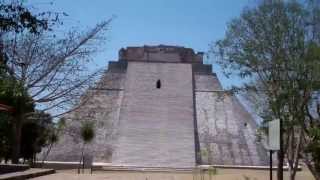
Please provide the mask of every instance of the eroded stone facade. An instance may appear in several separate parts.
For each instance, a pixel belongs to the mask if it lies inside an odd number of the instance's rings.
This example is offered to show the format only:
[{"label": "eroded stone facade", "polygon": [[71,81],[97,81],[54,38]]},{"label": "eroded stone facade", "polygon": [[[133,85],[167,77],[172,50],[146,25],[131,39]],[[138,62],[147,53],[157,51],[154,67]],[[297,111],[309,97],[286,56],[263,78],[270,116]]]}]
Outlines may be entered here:
[{"label": "eroded stone facade", "polygon": [[191,167],[197,164],[241,165],[267,165],[267,153],[262,144],[258,143],[255,138],[256,124],[254,120],[239,102],[237,98],[223,91],[219,82],[210,65],[203,64],[202,53],[196,53],[190,48],[160,45],[159,46],[129,47],[125,49],[121,49],[119,53],[119,61],[109,63],[108,69],[95,88],[88,91],[90,98],[82,107],[66,116],[66,128],[59,142],[53,148],[48,160],[63,161],[79,161],[80,155],[81,141],[77,135],[81,121],[90,120],[95,122],[96,136],[92,143],[87,146],[86,154],[93,157],[94,162],[109,162],[115,165],[158,167]]}]

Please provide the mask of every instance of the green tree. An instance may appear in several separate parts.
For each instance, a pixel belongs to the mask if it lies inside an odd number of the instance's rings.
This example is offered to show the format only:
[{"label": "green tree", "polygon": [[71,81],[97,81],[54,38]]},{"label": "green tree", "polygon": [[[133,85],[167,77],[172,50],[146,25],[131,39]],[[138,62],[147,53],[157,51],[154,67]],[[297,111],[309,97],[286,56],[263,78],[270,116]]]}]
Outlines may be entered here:
[{"label": "green tree", "polygon": [[22,1],[14,0],[0,0],[0,71],[4,68],[6,69],[5,65],[7,60],[7,56],[3,51],[4,46],[3,43],[3,36],[9,33],[22,33],[27,31],[31,33],[36,34],[44,30],[51,30],[50,28],[55,24],[60,22],[58,13],[50,12],[44,12],[36,14],[31,12],[28,8],[25,7]]},{"label": "green tree", "polygon": [[[94,123],[91,121],[85,121],[83,122],[82,122],[80,130],[80,136],[83,142],[83,144],[81,150],[81,154],[80,165],[82,161],[83,165],[84,163],[84,151],[85,145],[91,142],[95,136],[95,134]],[[78,172],[79,174],[80,169],[79,167]]]},{"label": "green tree", "polygon": [[50,115],[43,112],[37,111],[34,114],[28,118],[23,124],[22,130],[21,147],[21,155],[26,161],[27,159],[32,166],[36,157],[36,153],[37,153],[41,152],[42,148],[50,143],[52,136],[52,130],[54,125],[52,119]]},{"label": "green tree", "polygon": [[312,169],[314,175],[315,174],[316,174],[316,178],[319,179],[320,165],[320,126],[318,123],[317,127],[309,129],[308,139],[309,137],[310,141],[306,147],[305,151],[305,155],[304,155],[307,162],[307,164],[309,167],[309,169]]},{"label": "green tree", "polygon": [[[28,160],[29,163],[33,164],[35,157],[36,153],[39,153],[43,147],[47,146],[51,143],[52,139],[52,133],[53,125],[52,119],[50,115],[42,112],[37,111],[31,116],[27,118],[24,122],[22,126],[21,137],[21,151],[20,155],[24,160]],[[4,159],[7,161],[12,154],[12,144],[15,143],[12,139],[13,138],[12,133],[12,122],[10,114],[1,111],[0,116],[0,159]]]},{"label": "green tree", "polygon": [[[0,7],[1,30],[0,35],[0,54],[1,58],[0,63],[1,68],[0,71],[1,78],[0,87],[0,102],[2,99],[9,99],[20,102],[13,108],[17,111],[11,117],[13,132],[12,162],[18,163],[21,140],[21,131],[24,121],[35,112],[29,108],[36,106],[40,107],[43,112],[60,112],[53,117],[72,111],[82,104],[77,102],[85,90],[91,86],[100,73],[100,69],[89,69],[88,66],[92,61],[92,55],[98,51],[105,39],[102,35],[106,31],[111,20],[103,22],[85,32],[79,32],[79,29],[74,29],[65,34],[58,37],[53,33],[53,29],[57,23],[61,24],[57,13],[42,13],[35,15],[26,8],[19,1],[0,1],[7,3]],[[81,102],[86,102],[83,97]],[[78,106],[73,105],[78,104]]]},{"label": "green tree", "polygon": [[[283,174],[282,170],[284,158],[286,158],[289,165],[290,179],[294,179],[299,161],[302,156],[306,156],[306,151],[304,151],[310,144],[314,143],[314,139],[310,133],[310,129],[319,128],[318,124],[320,120],[316,120],[315,116],[310,114],[312,110],[312,104],[318,104],[314,94],[319,91],[320,63],[319,49],[320,39],[320,10],[318,1],[310,1],[306,4],[302,4],[296,1],[264,1],[257,6],[243,10],[239,18],[233,19],[229,24],[224,38],[216,42],[212,50],[219,58],[217,61],[221,66],[227,76],[235,75],[245,79],[242,87],[235,87],[234,90],[243,90],[253,93],[258,94],[259,100],[263,102],[264,106],[260,114],[263,118],[265,122],[276,118],[280,119],[282,131],[280,141],[281,147],[278,153],[278,179],[283,179]],[[319,174],[314,169],[317,162],[316,157],[309,154],[306,157],[313,157],[309,162],[305,161],[313,174],[318,180],[320,178]]]},{"label": "green tree", "polygon": [[[51,15],[51,13],[43,13],[35,14],[33,13],[27,8],[23,5],[22,1],[14,0],[1,0],[0,3],[0,32],[12,32],[12,31],[17,33],[22,32],[26,30],[32,33],[36,33],[41,29],[48,29],[49,27],[49,23],[55,22],[53,21],[49,21],[51,20],[47,17]],[[52,14],[57,15],[57,14],[52,13]]]},{"label": "green tree", "polygon": [[12,131],[11,132],[12,136],[11,141],[12,149],[11,147],[12,153],[12,159],[14,163],[18,163],[19,153],[20,155],[21,139],[21,130],[23,126],[23,121],[26,117],[25,116],[26,113],[30,113],[34,111],[34,104],[31,97],[28,94],[24,87],[19,84],[15,79],[7,78],[0,78],[0,101],[5,104],[10,106],[14,109],[9,115],[9,112],[4,120],[10,121],[9,123]]},{"label": "green tree", "polygon": [[8,161],[10,156],[11,156],[11,144],[12,140],[11,125],[9,120],[7,120],[11,117],[5,112],[0,112],[0,161],[4,159],[6,163]]},{"label": "green tree", "polygon": [[21,1],[13,1],[1,0],[0,3],[0,102],[11,106],[14,111],[7,118],[3,118],[2,120],[10,121],[13,135],[11,139],[13,147],[12,148],[12,160],[14,163],[18,163],[18,161],[21,143],[21,131],[23,124],[21,120],[27,118],[23,115],[26,113],[32,112],[34,108],[34,104],[31,97],[29,96],[28,92],[23,83],[19,82],[17,78],[13,76],[15,72],[10,69],[8,65],[10,60],[6,52],[4,52],[5,45],[3,40],[8,36],[13,36],[13,34],[18,34],[28,32],[34,34],[38,34],[40,31],[49,30],[52,25],[59,21],[57,13],[46,12],[37,14],[33,13],[26,8]]}]

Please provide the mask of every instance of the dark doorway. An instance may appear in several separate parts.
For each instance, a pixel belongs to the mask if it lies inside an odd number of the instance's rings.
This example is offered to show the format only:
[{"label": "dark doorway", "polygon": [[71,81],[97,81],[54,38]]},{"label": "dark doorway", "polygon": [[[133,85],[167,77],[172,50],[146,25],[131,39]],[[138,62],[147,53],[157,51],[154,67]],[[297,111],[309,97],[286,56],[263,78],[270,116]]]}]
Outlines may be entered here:
[{"label": "dark doorway", "polygon": [[156,84],[156,88],[160,89],[161,87],[161,81],[159,80],[157,80]]}]

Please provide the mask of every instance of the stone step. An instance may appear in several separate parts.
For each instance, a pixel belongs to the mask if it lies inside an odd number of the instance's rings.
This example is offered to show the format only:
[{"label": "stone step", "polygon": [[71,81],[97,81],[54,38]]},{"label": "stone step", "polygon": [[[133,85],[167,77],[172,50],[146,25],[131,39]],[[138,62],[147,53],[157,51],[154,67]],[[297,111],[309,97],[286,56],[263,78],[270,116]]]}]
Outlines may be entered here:
[{"label": "stone step", "polygon": [[194,169],[194,167],[179,167],[181,168],[175,167],[151,167],[133,166],[93,166],[93,168],[96,172],[97,170],[100,171],[139,171],[156,172],[192,172]]},{"label": "stone step", "polygon": [[33,178],[46,175],[55,173],[55,170],[51,169],[46,169],[32,168],[24,171],[9,173],[0,175],[0,180],[17,180],[24,179]]}]

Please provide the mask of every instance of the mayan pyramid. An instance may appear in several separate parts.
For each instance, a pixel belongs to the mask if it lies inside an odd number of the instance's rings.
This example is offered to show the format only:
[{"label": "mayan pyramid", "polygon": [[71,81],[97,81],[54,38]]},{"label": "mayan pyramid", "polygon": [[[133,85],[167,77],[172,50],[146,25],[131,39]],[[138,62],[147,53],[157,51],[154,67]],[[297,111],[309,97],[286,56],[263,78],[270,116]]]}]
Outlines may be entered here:
[{"label": "mayan pyramid", "polygon": [[47,160],[72,162],[80,160],[80,150],[82,143],[78,135],[81,121],[87,120],[94,121],[96,132],[96,138],[85,148],[86,155],[92,157],[94,162],[101,162],[124,166],[157,167],[192,167],[198,164],[234,165],[247,166],[268,165],[267,151],[261,143],[257,142],[255,135],[257,127],[256,122],[240,103],[236,97],[225,92],[222,88],[218,79],[211,66],[203,63],[203,53],[195,53],[192,49],[176,46],[168,46],[160,45],[158,46],[128,47],[119,51],[119,60],[110,62],[106,71],[96,86],[88,91],[90,98],[85,104],[75,111],[65,116],[66,122],[66,127],[60,140],[53,148]]}]

